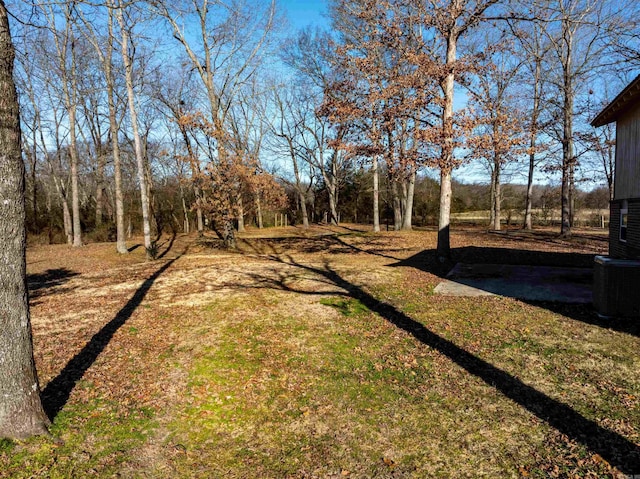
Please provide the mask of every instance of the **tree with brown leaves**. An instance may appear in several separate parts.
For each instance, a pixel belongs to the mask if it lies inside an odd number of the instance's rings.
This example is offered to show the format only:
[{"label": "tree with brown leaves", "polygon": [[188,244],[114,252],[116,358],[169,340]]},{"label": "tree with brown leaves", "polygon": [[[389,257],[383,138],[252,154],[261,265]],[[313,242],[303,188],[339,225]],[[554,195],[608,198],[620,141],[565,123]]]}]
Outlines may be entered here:
[{"label": "tree with brown leaves", "polygon": [[471,58],[458,58],[458,43],[482,22],[488,9],[497,4],[500,0],[428,0],[424,2],[417,0],[402,0],[401,2],[415,17],[409,22],[417,27],[413,29],[415,44],[421,46],[416,57],[417,63],[425,67],[438,77],[442,94],[440,105],[440,120],[441,130],[438,141],[440,154],[435,163],[440,172],[440,199],[437,252],[441,263],[450,259],[450,227],[452,171],[463,163],[456,155],[456,148],[460,146],[459,133],[456,128],[457,121],[454,112],[454,84],[461,75],[474,70],[475,66]]},{"label": "tree with brown leaves", "polygon": [[[482,71],[474,85],[469,88],[469,107],[471,111],[471,129],[467,144],[471,152],[471,156],[485,161],[491,173],[491,227],[495,230],[501,230],[501,175],[506,164],[516,161],[526,150],[525,145],[527,141],[525,134],[526,127],[524,115],[516,100],[513,89],[519,82],[519,74],[522,63],[513,54],[509,40],[505,38],[492,38],[488,35],[480,45],[485,50],[484,61],[479,60]],[[491,51],[490,45],[500,45]]]},{"label": "tree with brown leaves", "polygon": [[343,146],[352,157],[371,160],[374,188],[373,194],[374,230],[379,232],[377,179],[379,158],[385,162],[392,199],[395,229],[411,229],[415,181],[418,168],[433,163],[433,119],[430,110],[436,97],[434,92],[436,85],[426,67],[415,63],[415,45],[409,33],[410,23],[394,2],[366,0],[341,0],[334,3],[333,15],[335,27],[341,32],[341,43],[335,50],[334,67],[336,71],[333,83],[326,88],[323,111],[332,122],[346,127]]},{"label": "tree with brown leaves", "polygon": [[252,198],[257,210],[265,208],[281,209],[286,203],[286,196],[282,187],[266,172],[261,167],[255,152],[248,151],[242,138],[235,137],[216,124],[207,120],[201,112],[182,116],[180,122],[196,140],[198,151],[194,150],[194,154],[202,155],[207,163],[202,172],[193,179],[201,185],[203,193],[196,201],[195,207],[199,207],[207,217],[212,228],[223,241],[226,248],[235,248],[236,242],[234,223],[243,211],[243,197]]}]

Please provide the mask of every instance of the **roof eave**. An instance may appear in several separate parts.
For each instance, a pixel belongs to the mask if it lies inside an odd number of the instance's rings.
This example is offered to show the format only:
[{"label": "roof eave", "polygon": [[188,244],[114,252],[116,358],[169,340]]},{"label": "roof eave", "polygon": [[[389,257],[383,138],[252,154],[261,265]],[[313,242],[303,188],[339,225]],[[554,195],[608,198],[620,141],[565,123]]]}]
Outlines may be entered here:
[{"label": "roof eave", "polygon": [[599,127],[614,122],[630,105],[633,100],[640,98],[640,74],[610,103],[592,120],[591,125],[595,127]]}]

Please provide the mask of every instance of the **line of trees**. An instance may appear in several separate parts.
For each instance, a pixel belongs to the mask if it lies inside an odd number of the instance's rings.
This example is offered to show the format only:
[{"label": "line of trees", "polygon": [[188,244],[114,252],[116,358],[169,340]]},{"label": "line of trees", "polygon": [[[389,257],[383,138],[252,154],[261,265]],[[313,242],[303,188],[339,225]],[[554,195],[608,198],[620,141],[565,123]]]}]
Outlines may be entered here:
[{"label": "line of trees", "polygon": [[286,39],[282,31],[283,20],[274,2],[143,1],[106,0],[101,3],[76,1],[16,2],[14,16],[19,19],[17,81],[21,102],[24,156],[28,175],[28,224],[32,233],[47,232],[53,242],[60,231],[69,244],[80,246],[87,232],[97,239],[116,239],[118,252],[126,252],[125,237],[134,230],[142,232],[148,253],[153,255],[153,237],[168,228],[201,231],[209,224],[230,246],[248,218],[263,226],[265,212],[286,207],[285,189],[295,190],[294,208],[304,226],[312,219],[338,223],[354,177],[364,170],[371,173],[371,224],[379,231],[381,187],[390,198],[395,229],[412,229],[417,178],[424,173],[439,177],[438,247],[443,259],[448,255],[453,173],[461,167],[484,170],[491,186],[491,226],[500,229],[503,178],[518,174],[527,185],[524,227],[532,228],[532,188],[536,174],[557,175],[561,183],[562,234],[570,235],[575,206],[574,195],[580,181],[598,176],[612,189],[613,138],[611,130],[593,131],[586,122],[612,96],[638,62],[632,52],[637,27],[628,11],[612,1],[588,0],[519,2],[491,0],[454,0],[425,2],[414,0],[334,0],[330,5],[332,32],[306,30]]},{"label": "line of trees", "polygon": [[[374,172],[380,158],[385,162],[398,199],[394,201],[396,229],[411,229],[410,215],[401,214],[411,209],[416,170],[431,167],[440,173],[440,194],[438,252],[443,261],[448,257],[452,172],[471,159],[484,163],[490,172],[492,227],[500,229],[501,183],[502,171],[529,155],[525,227],[531,228],[532,190],[535,168],[540,164],[548,171],[557,170],[561,179],[562,235],[571,235],[579,168],[588,166],[588,156],[597,152],[602,160],[609,187],[613,144],[610,136],[585,129],[585,119],[594,114],[593,103],[607,101],[603,86],[612,79],[611,71],[623,76],[634,65],[624,56],[637,25],[627,10],[614,2],[582,0],[566,1],[503,2],[492,0],[412,1],[334,0],[332,14],[338,37],[333,56],[334,82],[325,94],[324,112],[338,131],[348,130],[343,148],[368,162]],[[467,107],[454,109],[454,93],[465,91]]]},{"label": "line of trees", "polygon": [[613,133],[610,129],[594,131],[587,123],[627,79],[638,63],[636,15],[612,0],[331,0],[329,8],[332,31],[306,29],[289,36],[276,1],[243,0],[211,3],[205,0],[104,1],[100,2],[23,0],[10,5],[16,25],[17,63],[15,76],[20,96],[28,195],[27,209],[29,231],[80,246],[86,233],[98,239],[115,239],[118,252],[125,253],[127,233],[142,232],[149,256],[154,256],[154,237],[169,228],[185,231],[213,228],[229,246],[248,220],[262,227],[269,212],[293,209],[302,226],[321,219],[337,224],[350,194],[361,194],[352,182],[370,178],[370,214],[363,214],[379,232],[381,211],[392,210],[394,229],[411,229],[415,214],[417,180],[425,175],[438,178],[438,251],[444,260],[448,255],[453,176],[459,170],[489,180],[492,228],[500,229],[503,181],[516,179],[526,184],[524,228],[532,228],[534,178],[547,174],[561,183],[562,233],[570,236],[577,188],[582,180],[600,181],[612,189]]}]

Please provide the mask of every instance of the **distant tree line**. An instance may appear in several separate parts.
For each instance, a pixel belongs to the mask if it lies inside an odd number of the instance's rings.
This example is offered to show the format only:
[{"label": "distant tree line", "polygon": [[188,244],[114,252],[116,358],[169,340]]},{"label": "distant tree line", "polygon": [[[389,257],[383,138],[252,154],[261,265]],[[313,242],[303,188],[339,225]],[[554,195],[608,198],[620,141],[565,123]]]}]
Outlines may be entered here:
[{"label": "distant tree line", "polygon": [[[359,169],[344,179],[337,216],[343,222],[373,225],[371,205],[373,200],[372,175],[370,170]],[[432,227],[438,225],[439,201],[439,185],[437,180],[425,175],[418,175],[416,179],[412,220],[414,227]],[[490,183],[461,183],[453,179],[452,184],[453,193],[451,207],[452,214],[469,212],[490,213],[492,198],[492,191]],[[560,209],[561,185],[533,185],[531,192],[532,220],[534,225],[545,226],[558,226],[560,222]],[[507,225],[522,227],[526,212],[527,184],[505,183],[502,187],[502,225]],[[594,215],[588,223],[581,226],[601,226],[601,211],[607,218],[609,205],[609,192],[607,187],[603,186],[587,190],[575,189],[575,214],[582,217],[586,209]],[[323,221],[328,217],[329,203],[324,186],[320,184],[310,189],[307,204],[307,214],[315,221]],[[381,229],[394,230],[393,193],[384,181],[379,192],[380,216]],[[302,214],[295,189],[288,186],[287,191],[289,200],[286,211],[292,225],[302,225]],[[496,225],[489,213],[485,218],[469,221],[471,223],[492,228]]]}]

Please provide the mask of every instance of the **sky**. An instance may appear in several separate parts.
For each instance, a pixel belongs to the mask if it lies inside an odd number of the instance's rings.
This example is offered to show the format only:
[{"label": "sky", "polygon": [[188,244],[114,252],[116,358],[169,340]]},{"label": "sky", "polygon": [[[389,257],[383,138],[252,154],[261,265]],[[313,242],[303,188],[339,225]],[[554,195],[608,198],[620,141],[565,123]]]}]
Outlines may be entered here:
[{"label": "sky", "polygon": [[313,26],[327,26],[329,20],[326,18],[327,8],[327,0],[280,0],[278,5],[284,10],[292,25],[296,29],[300,29],[310,25]]}]

